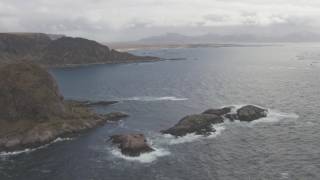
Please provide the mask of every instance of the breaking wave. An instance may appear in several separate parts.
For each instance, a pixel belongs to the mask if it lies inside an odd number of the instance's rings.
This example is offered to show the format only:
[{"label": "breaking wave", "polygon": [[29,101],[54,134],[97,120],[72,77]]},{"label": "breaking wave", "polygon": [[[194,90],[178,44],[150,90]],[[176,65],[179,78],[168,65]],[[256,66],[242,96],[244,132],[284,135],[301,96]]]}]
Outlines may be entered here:
[{"label": "breaking wave", "polygon": [[216,131],[211,133],[209,136],[198,135],[194,133],[191,133],[186,135],[182,137],[175,137],[171,135],[167,134],[161,136],[163,136],[164,143],[166,143],[170,145],[179,144],[188,143],[203,139],[209,139],[214,138],[220,135],[225,129],[225,128],[224,124],[221,124],[217,125],[213,125],[213,127]]},{"label": "breaking wave", "polygon": [[47,144],[34,148],[29,148],[22,150],[17,151],[5,152],[0,152],[0,156],[12,156],[21,154],[26,153],[30,153],[37,150],[45,148],[55,143],[65,141],[69,141],[74,139],[72,138],[61,138],[59,137],[57,138],[53,141]]},{"label": "breaking wave", "polygon": [[157,158],[169,155],[171,154],[170,152],[164,149],[160,148],[152,148],[156,151],[154,151],[147,153],[142,154],[136,157],[132,157],[124,155],[121,152],[118,148],[114,149],[111,150],[111,153],[115,156],[119,158],[124,159],[128,161],[134,161],[142,163],[150,163],[156,160],[157,160]]},{"label": "breaking wave", "polygon": [[250,123],[256,124],[257,123],[270,123],[279,122],[280,120],[289,118],[290,119],[296,119],[300,117],[297,114],[293,113],[287,113],[276,110],[270,109],[269,110],[268,114],[267,112],[267,117],[256,120]]}]

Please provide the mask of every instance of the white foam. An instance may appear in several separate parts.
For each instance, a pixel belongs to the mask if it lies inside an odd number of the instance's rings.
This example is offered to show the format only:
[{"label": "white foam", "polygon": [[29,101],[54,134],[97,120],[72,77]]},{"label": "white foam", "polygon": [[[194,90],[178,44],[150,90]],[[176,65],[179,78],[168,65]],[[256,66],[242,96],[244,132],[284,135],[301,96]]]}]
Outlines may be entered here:
[{"label": "white foam", "polygon": [[171,135],[160,135],[158,134],[154,137],[150,139],[148,137],[148,141],[151,145],[151,146],[155,151],[148,153],[141,154],[140,156],[134,157],[127,156],[122,154],[120,150],[116,148],[111,149],[111,153],[115,156],[129,161],[134,161],[142,163],[150,163],[156,160],[160,157],[167,156],[171,154],[169,151],[163,148],[157,148],[162,146],[179,144],[193,142],[202,139],[207,139],[214,138],[219,135],[221,134],[221,133],[225,128],[223,124],[218,124],[220,125],[213,125],[213,127],[217,130],[208,136],[197,135],[193,133],[187,135],[182,137],[177,138]]},{"label": "white foam", "polygon": [[139,97],[132,97],[123,99],[121,100],[128,101],[184,101],[189,99],[187,98],[180,98],[173,96],[167,96],[159,97],[145,96],[141,96]]},{"label": "white foam", "polygon": [[269,67],[270,70],[294,70],[298,69],[298,67],[292,66],[275,66],[273,67]]},{"label": "white foam", "polygon": [[214,138],[221,134],[225,129],[224,124],[221,124],[217,125],[213,125],[213,127],[216,131],[211,133],[209,136],[198,135],[194,133],[191,133],[186,135],[182,137],[175,137],[171,135],[167,134],[161,136],[163,136],[165,141],[170,145],[186,143],[188,143],[203,139],[207,139]]},{"label": "white foam", "polygon": [[59,138],[57,138],[52,142],[50,144],[58,142],[66,141],[70,141],[74,139],[72,138],[67,138],[69,137],[63,138],[57,137]]},{"label": "white foam", "polygon": [[51,145],[52,144],[59,142],[65,141],[69,141],[74,139],[72,138],[61,138],[59,137],[57,138],[53,141],[47,144],[40,146],[36,148],[28,148],[23,150],[8,152],[0,152],[0,156],[10,156],[17,155],[25,153],[30,153],[37,150],[45,148]]},{"label": "white foam", "polygon": [[289,179],[289,173],[287,172],[282,172],[281,175],[281,179]]},{"label": "white foam", "polygon": [[279,122],[280,120],[289,118],[290,119],[296,119],[300,117],[297,114],[293,113],[289,113],[281,112],[277,110],[270,109],[269,111],[268,109],[267,117],[256,120],[251,122],[252,123],[254,124],[259,123],[270,123]]},{"label": "white foam", "polygon": [[45,148],[43,147],[37,147],[39,148],[34,148],[30,149],[26,148],[28,149],[18,151],[6,152],[0,152],[0,156],[9,156],[18,155],[24,153],[29,153],[34,151],[38,149]]},{"label": "white foam", "polygon": [[111,152],[114,156],[130,161],[134,161],[142,163],[150,163],[156,160],[157,160],[157,158],[169,155],[171,154],[170,152],[164,149],[160,148],[156,148],[152,147],[155,151],[150,152],[148,153],[144,153],[139,156],[135,157],[133,157],[127,156],[122,154],[118,148],[116,149],[112,149]]},{"label": "white foam", "polygon": [[[267,117],[258,119],[259,120],[255,120],[251,122],[249,122],[250,123],[250,124],[263,123],[272,123],[277,122],[283,119],[289,118],[290,119],[296,119],[300,117],[297,114],[293,113],[288,113],[282,112],[278,110],[274,109],[268,109],[264,107],[258,105],[252,104],[255,106],[263,109],[267,109],[268,110],[267,115]],[[236,113],[238,109],[242,107],[248,105],[246,104],[238,104],[236,105],[232,105],[229,107],[233,107],[231,111],[231,113]],[[228,123],[233,123],[227,119],[224,120]],[[242,123],[242,122],[238,121],[240,120],[235,120],[234,122]],[[243,122],[244,123],[249,123],[248,122]],[[227,105],[226,107],[228,107]]]}]

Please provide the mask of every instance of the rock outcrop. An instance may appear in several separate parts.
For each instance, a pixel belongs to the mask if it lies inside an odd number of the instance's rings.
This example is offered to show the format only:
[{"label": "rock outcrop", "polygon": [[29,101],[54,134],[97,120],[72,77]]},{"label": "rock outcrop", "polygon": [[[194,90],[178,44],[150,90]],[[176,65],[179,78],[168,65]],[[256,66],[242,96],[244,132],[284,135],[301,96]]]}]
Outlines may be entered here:
[{"label": "rock outcrop", "polygon": [[201,135],[207,135],[211,133],[217,131],[211,126],[214,124],[222,123],[223,121],[223,117],[212,114],[194,114],[196,115],[191,115],[187,116],[182,119],[175,125],[173,127],[166,130],[160,131],[165,134],[170,134],[176,136],[183,136],[190,133],[195,133]]},{"label": "rock outcrop", "polygon": [[5,151],[18,150],[26,148],[35,147],[49,142],[58,137],[74,133],[91,128],[95,127],[109,121],[115,121],[127,117],[127,114],[116,112],[103,115],[97,114],[87,107],[87,105],[80,102],[70,101],[64,101],[62,96],[59,92],[56,82],[48,72],[37,65],[30,63],[18,63],[16,64],[9,64],[0,68],[0,151]]},{"label": "rock outcrop", "polygon": [[111,122],[115,122],[119,120],[124,118],[129,117],[129,115],[125,113],[121,112],[113,112],[103,115],[101,115],[103,118]]},{"label": "rock outcrop", "polygon": [[131,54],[110,49],[106,46],[94,41],[82,38],[75,38],[63,36],[56,36],[50,35],[39,33],[0,33],[0,63],[12,63],[21,60],[27,61],[50,67],[63,66],[70,66],[90,64],[115,63],[123,63],[145,61],[154,61],[159,60],[159,58],[146,56],[136,56]]},{"label": "rock outcrop", "polygon": [[122,153],[122,154],[130,156],[138,156],[141,154],[151,152],[155,150],[153,149],[149,146],[145,137],[143,134],[125,134],[123,135],[114,135],[110,138],[113,144],[117,144],[120,149]]},{"label": "rock outcrop", "polygon": [[224,107],[220,109],[209,109],[203,112],[202,114],[213,114],[219,116],[220,116],[230,113],[232,109],[232,107]]},{"label": "rock outcrop", "polygon": [[241,108],[237,110],[237,115],[240,121],[251,121],[259,119],[267,116],[267,110],[256,106],[250,105],[246,105],[248,106],[241,107]]}]

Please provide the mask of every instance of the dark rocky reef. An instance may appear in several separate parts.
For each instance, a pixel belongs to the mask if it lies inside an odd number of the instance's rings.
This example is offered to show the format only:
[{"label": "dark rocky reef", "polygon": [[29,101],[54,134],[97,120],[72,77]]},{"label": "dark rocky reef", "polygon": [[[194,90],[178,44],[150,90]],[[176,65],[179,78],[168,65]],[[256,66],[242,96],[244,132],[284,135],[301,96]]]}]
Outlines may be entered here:
[{"label": "dark rocky reef", "polygon": [[166,134],[170,134],[177,137],[184,136],[189,133],[193,133],[206,136],[211,133],[216,131],[212,125],[215,124],[223,123],[224,119],[228,119],[232,121],[237,120],[249,122],[268,116],[267,115],[268,110],[251,105],[247,105],[242,107],[238,109],[236,113],[232,113],[233,107],[225,107],[218,109],[209,109],[200,114],[191,115],[187,116],[180,120],[177,124],[170,128],[166,130],[162,130],[161,133]]},{"label": "dark rocky reef", "polygon": [[175,125],[173,127],[166,130],[160,131],[165,134],[170,134],[176,136],[183,136],[190,133],[195,133],[201,135],[207,135],[211,133],[211,132],[215,132],[215,130],[212,126],[212,124],[223,123],[223,117],[212,114],[194,114],[196,115],[191,115],[187,116],[182,119]]},{"label": "dark rocky reef", "polygon": [[22,60],[40,64],[44,66],[55,67],[71,66],[91,64],[116,63],[124,63],[146,61],[153,61],[160,60],[159,58],[146,56],[136,56],[131,54],[110,49],[106,46],[94,41],[82,38],[75,38],[63,36],[57,36],[56,38],[52,38],[53,35],[49,35],[40,33],[0,33],[0,63],[13,63]]},{"label": "dark rocky reef", "polygon": [[105,119],[106,119],[110,122],[116,122],[121,119],[129,117],[129,115],[125,113],[121,112],[112,112],[107,114],[101,115],[100,116]]},{"label": "dark rocky reef", "polygon": [[220,109],[209,109],[203,112],[202,114],[213,114],[219,116],[220,116],[230,113],[232,109],[232,107],[224,107]]},{"label": "dark rocky reef", "polygon": [[65,100],[68,102],[78,103],[84,106],[89,106],[87,107],[94,106],[107,106],[118,103],[120,101],[98,101],[82,100]]},{"label": "dark rocky reef", "polygon": [[151,152],[155,150],[153,149],[149,146],[145,137],[143,134],[125,134],[123,135],[114,135],[110,137],[112,143],[118,145],[122,153],[122,154],[130,156],[138,156],[141,154]]},{"label": "dark rocky reef", "polygon": [[115,121],[127,117],[127,114],[117,112],[103,115],[97,114],[81,102],[76,102],[64,101],[62,96],[59,92],[57,84],[52,76],[48,72],[37,65],[30,63],[17,63],[6,65],[0,68],[0,151],[5,151],[18,150],[26,148],[35,147],[49,142],[60,136],[63,136],[98,126],[99,125],[109,121]]},{"label": "dark rocky reef", "polygon": [[268,110],[266,109],[251,105],[247,105],[240,108],[235,112],[237,113],[229,113],[225,115],[226,118],[232,121],[236,120],[249,122],[262,118],[267,117]]},{"label": "dark rocky reef", "polygon": [[248,106],[241,107],[241,108],[237,110],[237,115],[240,121],[251,121],[259,119],[267,116],[267,110],[256,106],[250,105],[246,105]]}]

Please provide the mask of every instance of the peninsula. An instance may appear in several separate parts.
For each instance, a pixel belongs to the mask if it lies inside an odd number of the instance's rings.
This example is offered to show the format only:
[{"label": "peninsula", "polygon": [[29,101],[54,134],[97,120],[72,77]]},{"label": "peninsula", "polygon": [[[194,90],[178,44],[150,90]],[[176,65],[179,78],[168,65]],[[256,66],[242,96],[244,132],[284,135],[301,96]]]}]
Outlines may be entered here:
[{"label": "peninsula", "polygon": [[138,56],[125,52],[119,52],[95,41],[89,40],[84,38],[53,35],[38,33],[0,33],[0,64],[8,64],[20,61],[25,61],[35,63],[47,67],[56,67],[75,66],[93,64],[104,64],[121,63],[144,62],[161,60],[157,57],[145,56]]}]

